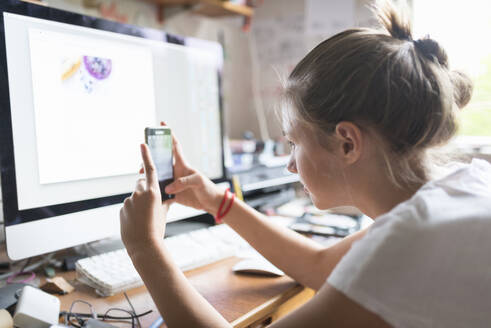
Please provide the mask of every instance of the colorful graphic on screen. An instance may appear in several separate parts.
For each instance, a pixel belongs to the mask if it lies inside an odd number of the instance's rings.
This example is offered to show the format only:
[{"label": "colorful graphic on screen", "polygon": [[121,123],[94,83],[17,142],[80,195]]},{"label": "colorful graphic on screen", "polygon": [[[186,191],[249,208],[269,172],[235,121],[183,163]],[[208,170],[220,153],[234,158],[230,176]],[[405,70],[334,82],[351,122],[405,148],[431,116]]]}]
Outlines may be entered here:
[{"label": "colorful graphic on screen", "polygon": [[77,78],[87,93],[92,93],[99,83],[111,76],[112,68],[112,59],[85,55],[77,57],[67,58],[63,60],[62,65],[61,80],[64,81],[70,80],[73,78]]}]

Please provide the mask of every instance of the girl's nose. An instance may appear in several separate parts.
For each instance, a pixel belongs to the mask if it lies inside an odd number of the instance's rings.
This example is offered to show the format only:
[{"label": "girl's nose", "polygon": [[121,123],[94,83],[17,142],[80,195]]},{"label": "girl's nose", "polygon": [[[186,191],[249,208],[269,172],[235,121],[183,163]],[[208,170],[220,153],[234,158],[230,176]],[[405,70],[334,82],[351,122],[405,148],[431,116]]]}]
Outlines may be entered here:
[{"label": "girl's nose", "polygon": [[287,170],[292,173],[297,174],[297,169],[295,160],[293,156],[290,156],[290,159],[287,166]]}]

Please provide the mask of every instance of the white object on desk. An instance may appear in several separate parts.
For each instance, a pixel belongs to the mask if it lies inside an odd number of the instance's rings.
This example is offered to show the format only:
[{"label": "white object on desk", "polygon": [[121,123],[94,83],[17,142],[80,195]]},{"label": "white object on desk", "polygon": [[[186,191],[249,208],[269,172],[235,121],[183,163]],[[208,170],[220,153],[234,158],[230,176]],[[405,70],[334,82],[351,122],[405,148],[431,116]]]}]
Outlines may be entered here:
[{"label": "white object on desk", "polygon": [[264,259],[259,259],[246,259],[239,262],[235,264],[232,270],[239,273],[250,273],[264,275],[282,276],[286,274],[268,261]]},{"label": "white object on desk", "polygon": [[5,309],[1,309],[0,312],[0,328],[13,328],[13,320],[9,312]]},{"label": "white object on desk", "polygon": [[58,298],[36,288],[29,286],[25,286],[22,290],[22,292],[16,307],[16,311],[13,318],[14,324],[16,327],[23,328],[47,328],[58,323],[60,308],[60,302]]}]

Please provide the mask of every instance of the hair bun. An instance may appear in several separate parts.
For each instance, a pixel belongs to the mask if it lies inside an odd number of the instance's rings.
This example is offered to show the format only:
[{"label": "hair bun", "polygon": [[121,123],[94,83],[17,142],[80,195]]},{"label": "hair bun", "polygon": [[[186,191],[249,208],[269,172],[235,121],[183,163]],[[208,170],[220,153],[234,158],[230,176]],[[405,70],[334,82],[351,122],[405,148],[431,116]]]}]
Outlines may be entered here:
[{"label": "hair bun", "polygon": [[373,11],[382,27],[388,34],[397,39],[408,41],[412,41],[412,35],[410,22],[408,18],[402,15],[403,11],[398,11],[390,1],[385,0],[381,0],[376,2],[372,7],[372,11]]},{"label": "hair bun", "polygon": [[467,105],[471,98],[473,90],[473,84],[472,80],[468,76],[468,75],[460,71],[455,70],[449,72],[450,79],[452,83],[454,91],[454,101],[460,109],[461,109]]},{"label": "hair bun", "polygon": [[428,36],[427,37],[413,41],[415,48],[422,54],[427,58],[434,60],[435,58],[439,64],[445,68],[448,68],[448,57],[445,51],[436,41],[432,39]]}]

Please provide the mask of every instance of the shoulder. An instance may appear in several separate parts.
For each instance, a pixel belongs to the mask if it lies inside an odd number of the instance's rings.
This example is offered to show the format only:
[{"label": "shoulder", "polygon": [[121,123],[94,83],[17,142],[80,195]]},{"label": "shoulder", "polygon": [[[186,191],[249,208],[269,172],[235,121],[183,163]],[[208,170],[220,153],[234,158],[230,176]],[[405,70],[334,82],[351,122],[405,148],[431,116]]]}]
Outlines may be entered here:
[{"label": "shoulder", "polygon": [[447,224],[468,224],[470,220],[485,220],[487,224],[491,223],[491,164],[482,160],[474,160],[469,164],[459,164],[453,166],[448,174],[443,177],[429,182],[420,188],[412,198],[398,205],[394,209],[378,218],[371,229],[374,233],[380,230],[415,229],[419,232],[421,228],[440,226]]},{"label": "shoulder", "polygon": [[491,165],[485,161],[475,160],[471,164],[461,165],[446,176],[428,183],[418,190],[412,198],[400,204],[376,220],[367,233],[360,241],[354,244],[350,252],[354,258],[360,256],[366,259],[377,259],[381,261],[401,261],[401,256],[405,262],[412,258],[426,258],[431,255],[443,258],[447,256],[465,256],[467,251],[478,255],[484,248],[491,248],[491,239],[486,236],[491,236]]},{"label": "shoulder", "polygon": [[488,255],[491,245],[491,164],[475,160],[472,164],[461,166],[444,177],[426,184],[410,199],[376,220],[364,238],[356,242],[334,270],[328,280],[331,285],[394,325],[404,325],[408,322],[421,327],[426,326],[439,311],[438,320],[454,319],[456,309],[466,309],[457,319],[477,323],[488,319],[481,315],[487,312],[483,305],[491,303],[491,286],[488,274],[491,269],[491,260]]}]

